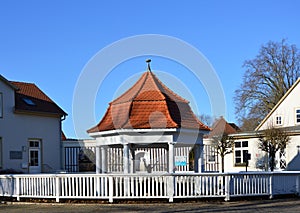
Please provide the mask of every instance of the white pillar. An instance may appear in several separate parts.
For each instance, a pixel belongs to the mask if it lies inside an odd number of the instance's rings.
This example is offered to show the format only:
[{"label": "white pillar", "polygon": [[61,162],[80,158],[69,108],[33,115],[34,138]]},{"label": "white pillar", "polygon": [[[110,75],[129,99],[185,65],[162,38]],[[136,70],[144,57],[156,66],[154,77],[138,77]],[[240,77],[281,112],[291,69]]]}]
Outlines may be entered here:
[{"label": "white pillar", "polygon": [[129,173],[129,147],[128,143],[124,144],[123,145],[123,154],[124,152],[123,157],[123,162],[124,166],[123,167],[124,173],[127,174]]},{"label": "white pillar", "polygon": [[106,173],[107,171],[107,148],[105,146],[101,146],[101,165],[102,173]]},{"label": "white pillar", "polygon": [[[123,166],[124,174],[128,174],[129,172],[129,147],[128,143],[124,143],[123,146],[123,164],[124,164]],[[126,176],[124,178],[124,193],[126,196],[129,195],[129,178],[130,177]]]},{"label": "white pillar", "polygon": [[168,172],[170,173],[174,173],[175,164],[174,163],[174,142],[169,142],[168,145],[169,148],[168,153],[168,163],[169,161],[168,168]]},{"label": "white pillar", "polygon": [[100,147],[98,146],[96,146],[96,163],[95,161],[96,165],[96,174],[97,174],[101,173],[101,156]]}]

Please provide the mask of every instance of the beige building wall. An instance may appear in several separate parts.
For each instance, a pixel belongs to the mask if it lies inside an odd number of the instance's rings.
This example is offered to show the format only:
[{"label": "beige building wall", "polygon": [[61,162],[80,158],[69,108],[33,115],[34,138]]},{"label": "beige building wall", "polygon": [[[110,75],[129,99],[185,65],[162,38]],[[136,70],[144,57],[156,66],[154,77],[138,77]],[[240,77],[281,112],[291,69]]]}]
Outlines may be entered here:
[{"label": "beige building wall", "polygon": [[29,140],[39,140],[41,143],[40,152],[41,168],[41,172],[46,172],[60,170],[61,152],[60,145],[61,147],[61,119],[58,117],[50,117],[40,116],[33,114],[18,114],[14,113],[14,106],[15,102],[14,97],[14,89],[2,81],[0,81],[0,92],[3,98],[2,105],[3,115],[0,119],[0,136],[2,143],[2,152],[0,153],[2,161],[2,169],[12,169],[26,173],[29,172]]}]

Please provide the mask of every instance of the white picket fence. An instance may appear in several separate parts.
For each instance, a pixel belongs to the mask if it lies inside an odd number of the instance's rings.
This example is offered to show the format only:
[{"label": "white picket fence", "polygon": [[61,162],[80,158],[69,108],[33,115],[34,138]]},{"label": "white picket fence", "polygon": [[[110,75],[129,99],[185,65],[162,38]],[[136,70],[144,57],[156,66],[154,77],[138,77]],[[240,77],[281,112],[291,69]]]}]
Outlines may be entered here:
[{"label": "white picket fence", "polygon": [[22,198],[49,198],[56,199],[56,203],[61,199],[105,199],[112,203],[114,199],[136,199],[143,198],[167,199],[172,203],[173,199],[182,198],[200,198],[219,197],[229,201],[231,197],[252,196],[269,196],[271,199],[274,195],[285,194],[300,194],[300,172],[276,172],[272,173],[252,172],[250,173],[213,173],[191,174],[135,174],[131,175],[117,174],[65,174],[7,175],[0,175],[0,196],[16,197],[18,201]]}]

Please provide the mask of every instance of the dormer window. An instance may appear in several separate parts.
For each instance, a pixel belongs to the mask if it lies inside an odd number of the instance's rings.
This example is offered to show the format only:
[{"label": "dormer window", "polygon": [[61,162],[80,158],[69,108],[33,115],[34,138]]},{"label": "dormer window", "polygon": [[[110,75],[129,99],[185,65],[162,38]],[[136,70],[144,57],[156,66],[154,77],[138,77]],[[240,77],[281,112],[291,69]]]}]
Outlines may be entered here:
[{"label": "dormer window", "polygon": [[27,105],[31,106],[35,106],[36,105],[31,99],[27,98],[22,98],[22,99]]},{"label": "dormer window", "polygon": [[282,116],[276,116],[275,124],[278,125],[282,125]]},{"label": "dormer window", "polygon": [[295,111],[296,115],[296,124],[300,124],[300,109],[296,109],[296,113]]}]

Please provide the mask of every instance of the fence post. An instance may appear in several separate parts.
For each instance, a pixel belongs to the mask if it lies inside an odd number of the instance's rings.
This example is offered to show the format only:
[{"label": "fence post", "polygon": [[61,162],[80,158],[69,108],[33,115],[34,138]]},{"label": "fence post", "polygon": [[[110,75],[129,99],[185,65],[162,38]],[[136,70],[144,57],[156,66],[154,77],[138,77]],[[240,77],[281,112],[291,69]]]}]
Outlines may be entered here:
[{"label": "fence post", "polygon": [[124,178],[124,196],[130,196],[129,189],[130,191],[130,176],[129,178],[128,173]]},{"label": "fence post", "polygon": [[55,187],[56,191],[55,189],[56,193],[56,202],[59,202],[60,192],[60,187],[61,189],[60,184],[60,177],[56,175],[55,178],[55,185],[56,189]]},{"label": "fence post", "polygon": [[167,191],[169,199],[169,202],[173,202],[174,195],[175,191],[175,175],[174,177],[171,173],[169,177],[168,176]]},{"label": "fence post", "polygon": [[113,203],[113,196],[114,186],[113,177],[111,176],[109,176],[108,179],[109,194],[109,202],[112,203]]},{"label": "fence post", "polygon": [[230,185],[231,177],[230,175],[226,175],[225,178],[225,201],[229,201],[230,199]]},{"label": "fence post", "polygon": [[[97,174],[95,178],[96,180],[96,196],[102,196],[102,191],[104,191],[104,189],[101,189],[100,182],[100,178]],[[105,185],[104,187],[106,187]]]},{"label": "fence post", "polygon": [[273,173],[271,173],[269,179],[269,192],[270,196],[269,194],[269,199],[273,199],[274,195],[273,194]]},{"label": "fence post", "polygon": [[13,176],[12,180],[13,182],[15,178],[15,192],[17,200],[18,201],[20,201],[20,178],[17,176]]}]

